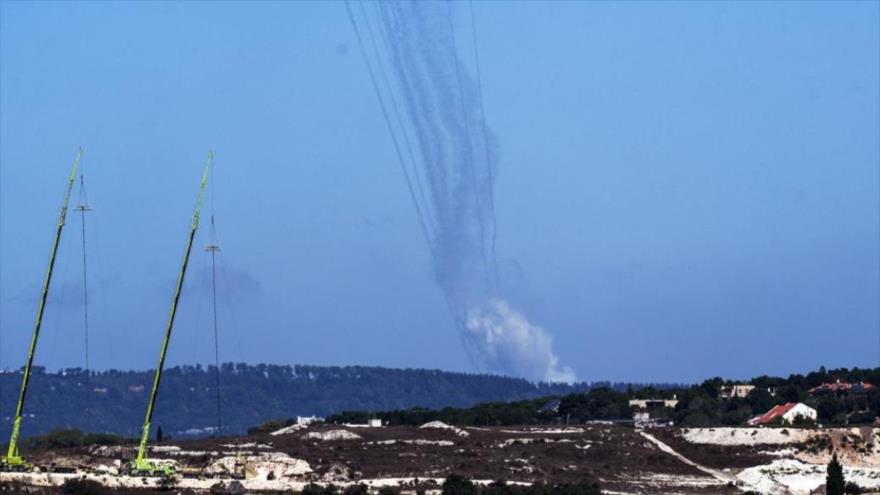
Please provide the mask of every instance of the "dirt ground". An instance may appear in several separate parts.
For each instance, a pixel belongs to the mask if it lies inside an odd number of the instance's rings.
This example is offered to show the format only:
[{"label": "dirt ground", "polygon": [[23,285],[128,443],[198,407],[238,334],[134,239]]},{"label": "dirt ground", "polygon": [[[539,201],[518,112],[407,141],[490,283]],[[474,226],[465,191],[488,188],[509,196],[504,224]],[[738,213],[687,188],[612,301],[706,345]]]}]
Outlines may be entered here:
[{"label": "dirt ground", "polygon": [[665,443],[686,457],[699,460],[700,464],[717,469],[740,469],[772,462],[776,458],[766,453],[771,449],[764,445],[721,445],[699,444],[689,442],[682,437],[681,430],[671,428],[652,430],[652,433]]},{"label": "dirt ground", "polygon": [[[151,457],[176,459],[190,473],[198,473],[220,458],[240,451],[245,455],[266,452],[280,452],[307,462],[313,472],[303,477],[307,481],[343,483],[364,479],[411,478],[444,478],[451,474],[459,474],[475,480],[501,480],[517,482],[572,483],[587,480],[600,480],[604,489],[615,491],[645,493],[738,493],[701,471],[661,451],[632,428],[609,425],[563,428],[467,428],[458,432],[452,429],[401,427],[359,428],[324,425],[275,436],[267,434],[244,437],[164,442]],[[134,455],[133,447],[94,449],[72,449],[64,451],[31,453],[33,460],[44,465],[112,465],[114,461],[126,461]],[[762,456],[746,454],[740,465],[762,463]],[[428,481],[419,481],[411,487],[439,488]],[[339,429],[350,433],[340,435]]]},{"label": "dirt ground", "polygon": [[[340,425],[323,425],[291,430],[283,434],[165,442],[151,446],[150,458],[171,460],[178,464],[179,484],[171,493],[207,493],[218,480],[228,484],[234,478],[240,479],[248,493],[291,493],[311,482],[340,485],[364,482],[374,488],[391,485],[411,494],[420,489],[436,493],[443,479],[454,473],[474,480],[556,484],[598,480],[606,492],[612,495],[645,494],[739,494],[759,483],[765,493],[812,493],[824,479],[808,472],[792,473],[793,461],[810,463],[793,465],[804,471],[823,469],[831,450],[838,452],[849,466],[862,466],[863,472],[850,472],[880,490],[880,454],[875,446],[880,440],[880,430],[760,430],[741,428],[681,430],[673,427],[642,430],[608,424],[597,424],[566,427],[535,427],[455,428],[440,424],[438,428],[396,427],[371,428]],[[113,486],[111,493],[156,493],[143,478],[117,476],[119,469],[136,454],[134,446],[81,448],[25,453],[30,460],[43,467],[65,467],[78,472],[74,477],[87,476]],[[64,481],[63,475],[45,474],[26,478],[5,477],[0,493],[61,494],[57,486]],[[24,479],[32,484],[53,484],[57,487],[11,485]],[[782,460],[790,463],[766,467]]]}]

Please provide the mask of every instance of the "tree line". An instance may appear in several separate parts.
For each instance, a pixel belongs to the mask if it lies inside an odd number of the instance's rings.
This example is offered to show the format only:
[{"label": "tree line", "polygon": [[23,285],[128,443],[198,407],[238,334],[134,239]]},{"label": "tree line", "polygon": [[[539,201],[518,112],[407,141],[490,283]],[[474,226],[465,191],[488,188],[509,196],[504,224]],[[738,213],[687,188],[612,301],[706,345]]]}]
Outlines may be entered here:
[{"label": "tree line", "polygon": [[[336,423],[361,423],[376,417],[391,425],[418,425],[434,420],[461,426],[499,426],[562,423],[578,423],[601,420],[626,421],[631,419],[634,411],[629,404],[630,399],[677,399],[675,408],[658,407],[650,410],[651,417],[668,420],[685,427],[738,426],[780,404],[791,402],[802,402],[818,411],[818,422],[826,425],[869,424],[875,421],[880,411],[880,386],[866,394],[850,394],[846,393],[811,395],[809,390],[822,384],[839,380],[853,383],[866,382],[880,385],[880,369],[843,368],[832,370],[821,369],[804,375],[794,374],[786,378],[762,376],[743,382],[713,378],[692,386],[629,386],[624,389],[602,386],[563,395],[550,395],[535,399],[507,402],[488,402],[465,408],[447,407],[439,409],[415,408],[376,412],[351,410],[328,417],[326,421]],[[745,397],[722,398],[722,387],[747,383],[756,387]],[[554,400],[558,401],[558,407],[546,408]]]}]

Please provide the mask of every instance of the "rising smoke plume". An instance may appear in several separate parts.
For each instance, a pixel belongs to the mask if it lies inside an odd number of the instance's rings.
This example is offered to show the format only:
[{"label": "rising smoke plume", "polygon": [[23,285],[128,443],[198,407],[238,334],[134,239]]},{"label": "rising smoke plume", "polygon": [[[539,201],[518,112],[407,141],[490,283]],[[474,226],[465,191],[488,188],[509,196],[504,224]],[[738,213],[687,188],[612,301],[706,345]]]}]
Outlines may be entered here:
[{"label": "rising smoke plume", "polygon": [[[404,1],[346,2],[346,7],[391,135],[422,230],[431,251],[435,279],[445,296],[466,348],[474,361],[493,370],[545,381],[572,381],[576,378],[570,368],[562,368],[552,346],[552,337],[543,329],[531,323],[500,297],[495,246],[494,182],[498,163],[496,138],[485,123],[475,39],[470,50],[458,50],[452,2]],[[469,53],[474,66],[475,79],[463,62],[464,53]]]},{"label": "rising smoke plume", "polygon": [[496,298],[490,300],[485,308],[471,308],[467,317],[466,328],[478,341],[488,360],[502,369],[514,371],[523,376],[538,377],[546,381],[563,382],[572,382],[576,380],[573,370],[568,367],[560,367],[558,358],[552,350],[552,337],[543,329],[530,323],[524,315],[512,309],[506,301]]}]

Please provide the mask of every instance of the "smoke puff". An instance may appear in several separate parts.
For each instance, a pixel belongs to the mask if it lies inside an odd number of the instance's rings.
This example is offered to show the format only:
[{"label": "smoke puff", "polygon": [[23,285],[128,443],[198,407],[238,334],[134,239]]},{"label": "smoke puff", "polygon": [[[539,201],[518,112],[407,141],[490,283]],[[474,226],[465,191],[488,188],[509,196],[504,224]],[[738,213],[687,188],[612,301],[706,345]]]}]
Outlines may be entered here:
[{"label": "smoke puff", "polygon": [[562,382],[570,383],[577,380],[571,367],[559,367],[559,360],[552,347],[552,336],[541,327],[531,324],[524,315],[512,309],[506,301],[494,297],[483,307],[471,308],[467,313],[466,328],[477,341],[490,365],[502,369],[510,370],[520,375],[537,381]]}]

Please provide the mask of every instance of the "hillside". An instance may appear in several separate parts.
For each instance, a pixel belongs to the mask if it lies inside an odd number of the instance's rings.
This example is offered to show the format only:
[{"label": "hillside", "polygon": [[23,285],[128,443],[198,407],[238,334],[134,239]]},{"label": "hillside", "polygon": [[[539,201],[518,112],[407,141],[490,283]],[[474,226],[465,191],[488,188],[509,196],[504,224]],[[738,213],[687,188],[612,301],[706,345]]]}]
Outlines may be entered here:
[{"label": "hillside", "polygon": [[[484,485],[496,480],[528,491],[512,492],[496,482],[482,490],[444,490],[444,495],[593,495],[599,493],[662,495],[733,495],[737,494],[810,495],[825,482],[825,466],[834,452],[844,463],[845,479],[861,487],[846,493],[877,493],[880,488],[880,428],[753,428],[693,429],[665,428],[637,429],[605,423],[543,426],[457,427],[436,421],[417,426],[362,427],[316,424],[242,437],[166,441],[151,445],[150,457],[177,467],[179,475],[169,480],[163,492],[160,479],[124,475],[121,468],[135,456],[136,445],[26,446],[28,459],[56,473],[0,473],[0,486],[12,484],[14,494],[28,489],[15,483],[41,487],[31,493],[88,493],[98,495],[114,493],[168,493],[167,486],[176,486],[174,492],[187,494],[298,493],[305,495],[360,495],[375,494],[440,493],[441,486],[463,477]],[[75,490],[68,484],[83,477],[97,483],[88,490]],[[44,491],[47,484],[58,489]]]},{"label": "hillside", "polygon": [[[434,370],[402,369],[357,366],[341,367],[228,364],[221,365],[222,401],[225,434],[244,433],[248,428],[270,419],[309,415],[326,416],[346,410],[372,411],[402,409],[417,407],[438,408],[447,406],[466,407],[482,402],[520,400],[590,389],[591,384],[534,384],[522,379],[490,375],[453,373]],[[141,428],[145,406],[153,376],[151,371],[106,371],[89,375],[78,368],[49,373],[42,369],[35,369],[27,400],[23,430],[25,436],[43,433],[61,427],[136,436]],[[215,380],[213,367],[186,366],[166,369],[160,391],[154,425],[162,426],[164,433],[176,436],[209,434],[216,420]],[[21,378],[21,372],[0,373],[0,435],[8,437]]]}]

